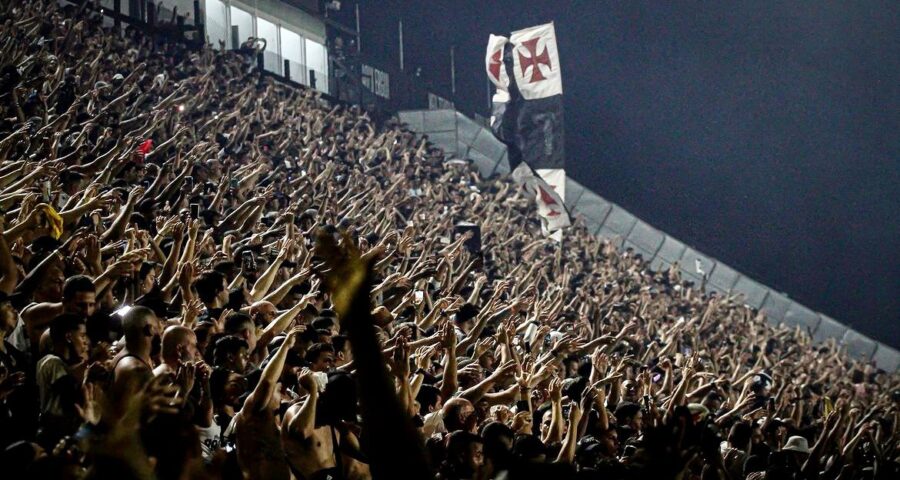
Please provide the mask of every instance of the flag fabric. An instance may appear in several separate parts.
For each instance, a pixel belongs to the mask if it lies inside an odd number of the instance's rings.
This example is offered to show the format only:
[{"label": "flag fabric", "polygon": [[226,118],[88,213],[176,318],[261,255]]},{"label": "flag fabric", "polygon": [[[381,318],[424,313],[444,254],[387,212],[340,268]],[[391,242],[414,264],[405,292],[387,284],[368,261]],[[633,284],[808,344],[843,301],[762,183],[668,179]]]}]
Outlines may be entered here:
[{"label": "flag fabric", "polygon": [[485,61],[488,77],[497,89],[492,101],[493,107],[491,125],[496,136],[507,145],[509,161],[513,179],[522,184],[526,191],[535,198],[544,231],[551,233],[571,225],[571,220],[564,203],[565,183],[562,102],[562,86],[558,52],[553,24],[549,23],[513,32],[509,38],[495,35],[490,35]]},{"label": "flag fabric", "polygon": [[508,41],[514,46],[513,69],[517,87],[522,96],[526,100],[535,100],[563,94],[558,53],[553,22],[513,32]]},{"label": "flag fabric", "polygon": [[504,66],[504,48],[509,42],[509,38],[491,34],[488,43],[486,59],[486,69],[489,79],[499,91],[508,92],[510,82],[507,70]]},{"label": "flag fabric", "polygon": [[555,188],[525,162],[520,162],[518,166],[512,171],[511,176],[516,182],[522,185],[524,189],[536,202],[538,213],[542,220],[542,229],[547,233],[551,233],[566,227],[570,225],[570,219],[564,204],[563,198]]},{"label": "flag fabric", "polygon": [[143,155],[145,155],[149,154],[153,147],[153,143],[152,139],[147,139],[141,143],[138,147],[138,151]]}]

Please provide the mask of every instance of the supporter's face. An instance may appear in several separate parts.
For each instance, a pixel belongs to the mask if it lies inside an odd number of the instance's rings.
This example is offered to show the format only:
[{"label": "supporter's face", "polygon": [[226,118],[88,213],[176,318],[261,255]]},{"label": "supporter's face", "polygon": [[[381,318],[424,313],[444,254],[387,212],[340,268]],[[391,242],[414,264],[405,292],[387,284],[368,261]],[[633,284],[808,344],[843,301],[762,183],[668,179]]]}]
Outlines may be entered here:
[{"label": "supporter's face", "polygon": [[50,301],[60,301],[62,297],[62,290],[65,280],[63,272],[58,266],[52,266],[49,270],[44,280],[42,292]]},{"label": "supporter's face", "polygon": [[443,406],[443,400],[442,396],[438,395],[435,402],[434,406],[430,407],[429,408],[429,413],[441,410]]},{"label": "supporter's face", "polygon": [[468,404],[465,411],[463,416],[465,420],[464,424],[464,428],[468,431],[472,433],[476,433],[479,419],[476,411],[474,407]]},{"label": "supporter's face", "polygon": [[470,332],[474,325],[474,320],[469,320],[459,323],[459,327],[463,332],[468,333]]},{"label": "supporter's face", "polygon": [[240,337],[244,339],[248,344],[250,352],[256,348],[257,338],[255,326],[251,324],[247,324],[244,329],[240,331]]},{"label": "supporter's face", "polygon": [[154,288],[157,277],[157,273],[155,269],[151,269],[143,280],[141,284],[141,290],[142,294],[148,294]]},{"label": "supporter's face", "polygon": [[549,410],[543,414],[541,422],[540,429],[542,436],[547,434],[549,432],[550,426],[552,422],[552,412]]},{"label": "supporter's face", "polygon": [[243,376],[237,373],[231,373],[225,387],[225,403],[231,406],[236,406],[238,399],[247,391],[247,381]]},{"label": "supporter's face", "polygon": [[482,367],[487,370],[492,370],[495,363],[494,355],[493,352],[487,352],[480,358],[479,362]]},{"label": "supporter's face", "polygon": [[89,351],[89,341],[86,332],[86,328],[84,324],[81,324],[77,330],[68,334],[67,339],[70,343],[72,350],[74,356],[79,359],[86,359]]},{"label": "supporter's face", "polygon": [[189,335],[179,347],[179,356],[182,363],[192,362],[199,358],[199,354],[196,335]]},{"label": "supporter's face", "polygon": [[611,457],[616,456],[618,453],[619,445],[617,432],[613,429],[610,429],[600,440],[603,447],[603,451],[606,456]]},{"label": "supporter's face", "polygon": [[636,431],[640,431],[642,427],[642,419],[643,415],[641,411],[638,411],[636,415],[633,418],[631,424],[632,428]]},{"label": "supporter's face", "polygon": [[318,372],[328,372],[334,369],[335,358],[333,353],[329,351],[326,351],[319,354],[317,361],[311,365],[311,370]]},{"label": "supporter's face", "polygon": [[65,308],[68,312],[80,315],[86,318],[91,316],[95,313],[96,307],[96,296],[95,292],[76,292],[73,298],[66,302]]},{"label": "supporter's face", "polygon": [[267,303],[263,304],[256,308],[254,318],[254,323],[258,325],[265,326],[269,324],[275,317],[277,313],[274,305]]},{"label": "supporter's face", "polygon": [[343,350],[337,353],[335,360],[335,365],[340,366],[344,365],[352,361],[353,358],[351,349],[349,343],[345,343]]},{"label": "supporter's face", "polygon": [[248,353],[246,348],[239,349],[237,354],[233,360],[235,370],[241,373],[247,372],[247,359],[250,358],[250,354]]}]

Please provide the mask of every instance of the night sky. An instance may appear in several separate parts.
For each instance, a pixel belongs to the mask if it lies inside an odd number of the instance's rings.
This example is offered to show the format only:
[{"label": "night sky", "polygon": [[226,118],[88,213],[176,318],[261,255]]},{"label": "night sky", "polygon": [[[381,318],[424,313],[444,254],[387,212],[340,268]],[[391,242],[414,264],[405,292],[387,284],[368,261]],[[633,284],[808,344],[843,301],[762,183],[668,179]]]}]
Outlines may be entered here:
[{"label": "night sky", "polygon": [[[736,2],[558,1],[361,1],[363,55],[398,66],[397,20],[403,16],[406,70],[422,67],[424,77],[439,90],[450,91],[450,45],[456,45],[457,107],[467,113],[488,114],[484,54],[487,37],[554,20],[561,58],[566,122],[567,171],[571,177],[661,230],[806,305],[885,343],[900,348],[900,151],[900,3],[893,1]],[[341,16],[352,21],[353,2],[345,1]]]}]

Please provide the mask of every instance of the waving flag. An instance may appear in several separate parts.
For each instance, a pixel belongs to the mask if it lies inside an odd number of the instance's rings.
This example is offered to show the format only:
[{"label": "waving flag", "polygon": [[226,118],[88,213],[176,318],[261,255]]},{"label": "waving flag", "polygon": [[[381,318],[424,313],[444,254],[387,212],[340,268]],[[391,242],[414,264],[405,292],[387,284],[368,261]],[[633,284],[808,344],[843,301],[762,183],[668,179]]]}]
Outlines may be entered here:
[{"label": "waving flag", "polygon": [[535,198],[544,231],[550,234],[568,226],[572,223],[564,204],[565,184],[561,73],[554,26],[550,23],[513,32],[509,38],[495,35],[490,35],[485,61],[488,77],[497,89],[492,99],[493,107],[491,125],[496,136],[508,146],[508,155],[513,179],[522,184],[526,191]]}]

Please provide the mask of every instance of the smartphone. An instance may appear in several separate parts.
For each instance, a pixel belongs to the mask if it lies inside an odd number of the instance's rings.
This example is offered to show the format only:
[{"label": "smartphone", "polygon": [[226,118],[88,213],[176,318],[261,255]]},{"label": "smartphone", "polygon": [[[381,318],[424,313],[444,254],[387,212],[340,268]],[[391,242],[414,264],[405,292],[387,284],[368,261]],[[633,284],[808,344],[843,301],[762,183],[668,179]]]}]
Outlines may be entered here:
[{"label": "smartphone", "polygon": [[245,271],[255,271],[255,263],[252,251],[246,251],[242,252],[242,257],[243,267]]},{"label": "smartphone", "polygon": [[238,180],[235,178],[231,178],[230,183],[230,188],[234,189],[238,189]]},{"label": "smartphone", "polygon": [[43,180],[41,189],[42,191],[42,196],[43,202],[49,204],[51,200],[50,193],[50,180]]},{"label": "smartphone", "polygon": [[284,165],[286,169],[293,169],[292,161],[291,163],[290,160],[284,160]]},{"label": "smartphone", "polygon": [[418,290],[414,292],[414,299],[416,303],[419,303],[423,301],[424,297],[424,292],[420,290]]},{"label": "smartphone", "polygon": [[200,209],[200,205],[196,203],[192,203],[191,205],[190,203],[190,214],[192,219],[196,219],[199,218]]},{"label": "smartphone", "polygon": [[185,179],[185,183],[187,184],[188,188],[193,189],[194,187],[194,178],[191,176],[186,176]]}]

